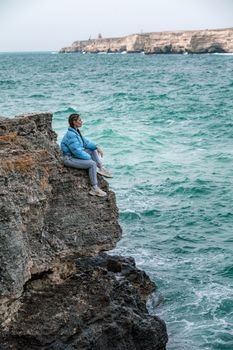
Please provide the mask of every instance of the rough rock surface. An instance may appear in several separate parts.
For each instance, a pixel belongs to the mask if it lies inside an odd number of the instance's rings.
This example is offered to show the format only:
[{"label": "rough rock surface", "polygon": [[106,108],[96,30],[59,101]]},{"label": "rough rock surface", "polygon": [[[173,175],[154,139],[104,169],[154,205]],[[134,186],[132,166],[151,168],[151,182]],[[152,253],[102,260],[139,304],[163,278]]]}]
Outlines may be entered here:
[{"label": "rough rock surface", "polygon": [[124,52],[132,53],[143,52],[146,54],[169,53],[233,53],[233,28],[227,29],[203,30],[188,31],[162,32],[156,32],[140,34],[134,34],[119,38],[105,38],[93,39],[82,41],[76,41],[69,47],[63,48],[59,51],[65,53],[72,52],[85,52],[90,53],[107,52],[111,53]]},{"label": "rough rock surface", "polygon": [[113,248],[121,236],[114,193],[109,191],[107,182],[99,176],[100,185],[108,192],[106,198],[88,196],[89,180],[85,170],[68,169],[63,166],[60,152],[56,140],[56,136],[51,127],[52,115],[44,113],[12,118],[0,118],[0,315],[0,350],[39,349],[100,349],[153,349],[164,350],[167,342],[166,324],[158,318],[149,315],[146,308],[146,299],[155,287],[145,273],[136,268],[133,260],[119,257],[111,257],[102,252]]}]

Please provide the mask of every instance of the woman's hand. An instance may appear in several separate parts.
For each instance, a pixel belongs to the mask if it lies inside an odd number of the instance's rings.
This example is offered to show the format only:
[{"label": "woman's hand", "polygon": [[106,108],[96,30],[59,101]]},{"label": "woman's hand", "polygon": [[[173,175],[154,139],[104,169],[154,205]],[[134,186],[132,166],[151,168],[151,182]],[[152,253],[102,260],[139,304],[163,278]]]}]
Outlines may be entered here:
[{"label": "woman's hand", "polygon": [[104,154],[101,148],[97,147],[97,149],[96,149],[98,154],[99,154],[102,158]]}]

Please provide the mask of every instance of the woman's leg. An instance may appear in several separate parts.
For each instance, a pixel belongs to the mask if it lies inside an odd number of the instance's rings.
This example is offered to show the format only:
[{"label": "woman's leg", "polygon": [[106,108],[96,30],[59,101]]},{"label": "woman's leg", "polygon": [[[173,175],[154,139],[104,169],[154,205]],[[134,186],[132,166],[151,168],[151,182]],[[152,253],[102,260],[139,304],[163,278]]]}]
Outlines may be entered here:
[{"label": "woman's leg", "polygon": [[90,154],[93,161],[95,161],[95,162],[97,166],[98,167],[97,172],[101,175],[108,178],[112,178],[113,177],[111,173],[111,172],[108,171],[102,167],[102,164],[99,158],[97,151],[95,149],[94,151],[89,149],[85,149],[86,152]]},{"label": "woman's leg", "polygon": [[92,160],[96,162],[97,167],[100,168],[102,167],[102,164],[99,158],[98,154],[96,150],[85,149],[86,152],[91,155]]},{"label": "woman's leg", "polygon": [[92,186],[97,186],[97,166],[95,161],[91,160],[85,160],[67,156],[68,157],[64,157],[64,164],[65,166],[79,169],[86,169],[89,171],[89,175],[90,181]]}]

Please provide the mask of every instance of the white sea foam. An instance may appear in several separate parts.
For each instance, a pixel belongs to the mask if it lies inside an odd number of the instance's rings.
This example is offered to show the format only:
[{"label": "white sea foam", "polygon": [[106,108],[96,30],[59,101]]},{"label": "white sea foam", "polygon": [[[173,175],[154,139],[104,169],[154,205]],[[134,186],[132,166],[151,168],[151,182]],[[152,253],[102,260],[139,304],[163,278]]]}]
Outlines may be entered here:
[{"label": "white sea foam", "polygon": [[232,56],[233,54],[233,53],[213,53],[213,55],[227,56]]}]

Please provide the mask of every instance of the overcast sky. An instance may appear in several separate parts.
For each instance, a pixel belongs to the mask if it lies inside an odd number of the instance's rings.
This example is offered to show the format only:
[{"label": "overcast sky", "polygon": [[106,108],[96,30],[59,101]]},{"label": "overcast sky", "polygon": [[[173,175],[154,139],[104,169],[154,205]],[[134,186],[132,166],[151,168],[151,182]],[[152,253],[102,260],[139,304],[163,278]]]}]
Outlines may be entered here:
[{"label": "overcast sky", "polygon": [[100,32],[103,37],[111,37],[122,36],[135,33],[170,30],[184,30],[233,27],[233,0],[0,0],[0,51],[57,51],[62,47],[71,45],[73,41],[97,37]]}]

